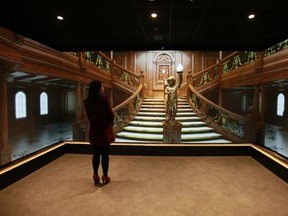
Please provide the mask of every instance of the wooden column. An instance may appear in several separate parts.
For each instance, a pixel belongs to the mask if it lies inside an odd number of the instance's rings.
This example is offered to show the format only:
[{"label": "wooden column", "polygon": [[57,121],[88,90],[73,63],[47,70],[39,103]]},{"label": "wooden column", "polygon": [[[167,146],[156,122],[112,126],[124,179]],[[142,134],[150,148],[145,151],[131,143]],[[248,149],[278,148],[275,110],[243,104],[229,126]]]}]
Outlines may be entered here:
[{"label": "wooden column", "polygon": [[6,79],[7,73],[4,73],[0,72],[0,99],[0,165],[1,165],[5,164],[11,161],[11,147],[9,146],[8,139],[8,116],[7,97],[7,86]]},{"label": "wooden column", "polygon": [[84,106],[83,102],[86,97],[87,97],[86,85],[85,83],[81,85],[81,97],[79,102],[80,106],[79,108],[81,111],[81,118],[82,120],[86,120],[86,115]]},{"label": "wooden column", "polygon": [[257,144],[265,145],[265,124],[264,120],[265,108],[265,94],[264,83],[262,83],[261,90],[261,103],[260,107],[261,109],[259,114],[259,118],[257,126],[257,135],[256,140]]},{"label": "wooden column", "polygon": [[83,120],[81,118],[81,101],[82,103],[81,98],[81,85],[82,84],[78,83],[76,85],[76,122],[79,121]]},{"label": "wooden column", "polygon": [[265,94],[264,83],[262,83],[261,86],[261,103],[260,118],[260,122],[264,122],[265,105]]},{"label": "wooden column", "polygon": [[256,117],[257,115],[257,121],[259,117],[259,89],[258,84],[256,84],[254,90],[254,95],[253,106],[254,110],[253,112]]},{"label": "wooden column", "polygon": [[223,101],[223,90],[221,89],[219,89],[219,93],[218,97],[219,97],[218,101],[218,105],[221,107],[222,107]]}]

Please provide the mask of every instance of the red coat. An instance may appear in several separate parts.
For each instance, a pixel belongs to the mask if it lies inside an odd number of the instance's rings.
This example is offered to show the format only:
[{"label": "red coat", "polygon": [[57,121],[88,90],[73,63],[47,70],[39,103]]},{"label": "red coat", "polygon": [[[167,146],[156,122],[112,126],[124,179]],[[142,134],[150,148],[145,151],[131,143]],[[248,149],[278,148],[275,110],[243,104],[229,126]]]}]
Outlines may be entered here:
[{"label": "red coat", "polygon": [[87,116],[90,122],[89,131],[89,142],[94,145],[108,145],[115,140],[115,136],[113,131],[114,115],[113,111],[112,110],[107,97],[105,96],[100,96],[96,103],[92,106],[91,106],[87,103],[87,99],[84,100],[84,103]]}]

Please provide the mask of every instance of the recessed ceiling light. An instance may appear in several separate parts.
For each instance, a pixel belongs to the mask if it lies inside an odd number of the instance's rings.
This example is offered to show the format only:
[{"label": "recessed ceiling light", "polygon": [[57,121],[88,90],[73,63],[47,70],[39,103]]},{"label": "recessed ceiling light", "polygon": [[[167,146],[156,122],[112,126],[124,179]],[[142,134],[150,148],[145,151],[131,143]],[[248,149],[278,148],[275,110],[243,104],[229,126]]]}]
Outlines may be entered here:
[{"label": "recessed ceiling light", "polygon": [[58,15],[57,18],[59,20],[63,20],[65,18],[62,16]]},{"label": "recessed ceiling light", "polygon": [[250,19],[254,19],[255,18],[255,14],[249,14],[248,18]]},{"label": "recessed ceiling light", "polygon": [[157,16],[157,14],[156,13],[152,13],[151,16],[152,18],[156,18]]}]

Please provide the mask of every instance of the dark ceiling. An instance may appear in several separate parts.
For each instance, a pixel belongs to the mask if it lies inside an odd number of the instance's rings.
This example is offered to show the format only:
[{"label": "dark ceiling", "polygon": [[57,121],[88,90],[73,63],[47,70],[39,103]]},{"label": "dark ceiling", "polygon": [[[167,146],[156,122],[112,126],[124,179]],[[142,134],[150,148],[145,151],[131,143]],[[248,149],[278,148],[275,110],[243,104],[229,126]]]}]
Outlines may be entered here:
[{"label": "dark ceiling", "polygon": [[[168,50],[227,50],[231,51],[238,50],[263,50],[283,40],[288,38],[288,0],[282,0],[165,0],[44,0],[10,0],[6,0],[0,12],[0,26],[15,32],[23,36],[34,40],[60,51],[111,50],[157,50],[161,49]],[[156,12],[159,16],[153,20],[150,16],[151,12]],[[56,15],[62,15],[65,19],[60,22],[56,19]],[[251,12],[257,16],[252,20],[247,19]]]}]

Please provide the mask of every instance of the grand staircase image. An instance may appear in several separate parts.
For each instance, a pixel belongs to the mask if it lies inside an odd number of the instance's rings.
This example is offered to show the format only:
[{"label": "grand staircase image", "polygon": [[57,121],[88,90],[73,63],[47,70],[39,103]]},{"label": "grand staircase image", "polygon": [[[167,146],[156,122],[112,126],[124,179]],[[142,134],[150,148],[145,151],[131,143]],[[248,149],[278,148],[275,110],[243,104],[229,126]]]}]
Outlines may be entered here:
[{"label": "grand staircase image", "polygon": [[[154,99],[144,98],[140,111],[128,125],[124,127],[122,131],[116,134],[116,138],[115,142],[121,142],[125,143],[129,142],[138,143],[163,143],[163,128],[162,123],[165,119],[165,106],[163,98],[152,98]],[[232,142],[223,138],[221,134],[217,133],[196,115],[193,111],[185,97],[181,97],[183,98],[178,98],[178,111],[175,119],[182,123],[181,139],[181,143],[230,143]]]}]

